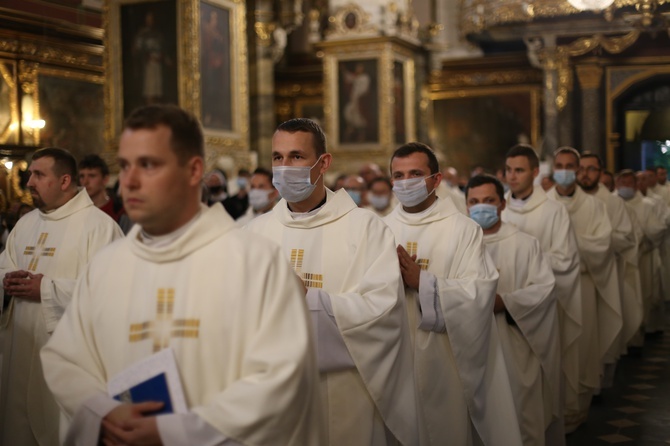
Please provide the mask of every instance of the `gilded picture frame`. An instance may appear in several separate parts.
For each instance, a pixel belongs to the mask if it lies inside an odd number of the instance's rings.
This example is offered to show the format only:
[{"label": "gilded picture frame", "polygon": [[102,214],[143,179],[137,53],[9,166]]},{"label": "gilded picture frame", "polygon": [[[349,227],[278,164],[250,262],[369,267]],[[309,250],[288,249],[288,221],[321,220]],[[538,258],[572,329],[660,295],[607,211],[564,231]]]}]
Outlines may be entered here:
[{"label": "gilded picture frame", "polygon": [[183,28],[182,21],[176,19],[183,14],[181,2],[177,0],[109,0],[105,5],[103,13],[105,31],[104,48],[104,63],[108,81],[105,93],[106,117],[106,141],[115,147],[125,118],[137,107],[154,103],[168,103],[179,104],[180,84],[183,78],[180,68],[183,57],[179,43]]},{"label": "gilded picture frame", "polygon": [[104,92],[104,80],[103,76],[61,69],[49,68],[39,66],[37,72],[37,84],[39,112],[40,118],[44,120],[45,126],[40,131],[40,143],[45,146],[61,147],[67,149],[78,159],[90,153],[101,153],[105,147],[104,135],[105,119],[105,113],[103,104]]},{"label": "gilded picture frame", "polygon": [[[408,48],[406,43],[394,38],[373,38],[345,44],[336,41],[323,43],[324,55],[324,102],[325,120],[329,145],[342,161],[342,166],[355,165],[364,157],[375,162],[385,164],[388,157],[402,143],[416,139],[416,90],[414,54],[412,49]],[[345,76],[354,77],[356,70],[370,77],[368,90],[375,89],[374,93],[366,99],[368,107],[374,107],[372,116],[375,121],[373,127],[376,132],[376,138],[369,135],[364,137],[347,134],[348,130],[344,121],[347,107],[351,99],[351,87],[346,84]]]},{"label": "gilded picture frame", "polygon": [[463,171],[468,171],[477,165],[493,171],[504,166],[504,156],[508,149],[519,142],[524,142],[538,147],[540,131],[541,86],[531,85],[506,86],[484,87],[431,93],[431,114],[430,133],[434,148],[444,152],[447,157],[447,164]]},{"label": "gilded picture frame", "polygon": [[[137,23],[146,25],[146,13],[162,9],[156,15],[154,21],[160,20],[164,22],[174,14],[175,24],[162,26],[165,54],[156,58],[164,60],[163,69],[170,74],[164,74],[163,87],[166,92],[161,102],[175,103],[192,113],[202,121],[204,131],[208,165],[223,155],[231,156],[238,164],[247,164],[249,156],[249,110],[245,4],[243,0],[109,0],[103,12],[106,33],[104,58],[110,84],[106,89],[106,138],[109,150],[115,150],[124,119],[130,109],[123,103],[130,93],[124,90],[133,83],[124,81],[124,60],[130,63],[128,53],[129,41],[137,40],[141,29]],[[135,30],[123,26],[124,17],[130,16],[128,11],[134,11],[136,16],[133,23]],[[211,42],[207,42],[208,48],[203,48],[204,41],[216,36],[217,32],[220,38],[212,53]],[[224,82],[226,88],[215,90],[211,84]],[[136,99],[137,85],[146,83],[134,77]],[[214,63],[209,63],[216,54],[224,56]],[[217,105],[219,100],[227,100],[222,108]],[[124,59],[124,38],[126,54]],[[176,79],[175,85],[170,79]]]},{"label": "gilded picture frame", "polygon": [[0,59],[0,144],[13,144],[18,143],[19,136],[18,131],[19,114],[17,80],[17,69],[15,61]]}]

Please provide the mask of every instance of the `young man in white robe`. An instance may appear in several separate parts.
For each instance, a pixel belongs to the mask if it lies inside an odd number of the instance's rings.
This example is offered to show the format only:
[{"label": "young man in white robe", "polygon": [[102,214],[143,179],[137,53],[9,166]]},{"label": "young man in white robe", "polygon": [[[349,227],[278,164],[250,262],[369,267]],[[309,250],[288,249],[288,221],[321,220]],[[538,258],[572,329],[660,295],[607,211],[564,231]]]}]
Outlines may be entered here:
[{"label": "young man in white robe", "polygon": [[241,226],[244,226],[253,219],[272,210],[279,198],[278,192],[272,183],[272,172],[264,168],[257,168],[253,173],[249,181],[249,193],[248,191],[249,206],[246,212],[235,221]]},{"label": "young man in white robe", "polygon": [[[670,204],[667,197],[665,188],[659,187],[658,181],[656,173],[656,169],[649,167],[644,171],[647,187],[646,197],[655,199],[660,204],[657,208],[663,217],[666,225],[670,226]],[[660,282],[664,301],[670,300],[670,231],[668,231],[660,247],[659,251],[661,263],[661,269]],[[664,306],[661,306],[660,311],[654,313],[656,318],[655,324],[661,332],[664,324]]]},{"label": "young man in white robe", "polygon": [[35,151],[29,168],[30,178],[27,184],[37,208],[20,219],[8,237],[6,249],[0,257],[0,274],[3,278],[4,299],[8,304],[0,323],[1,337],[0,354],[3,358],[0,388],[0,445],[54,445],[58,443],[58,408],[44,380],[39,351],[49,338],[71,299],[76,279],[93,256],[105,246],[123,235],[118,225],[106,214],[94,205],[85,189],[77,190],[77,160],[64,149],[48,148]]},{"label": "young man in white robe", "polygon": [[[571,432],[585,420],[585,414],[580,412],[578,403],[579,385],[579,339],[582,329],[582,317],[579,254],[577,244],[568,213],[564,206],[548,199],[542,187],[532,184],[539,173],[539,159],[534,149],[527,145],[518,145],[511,148],[506,155],[506,178],[511,189],[506,196],[506,207],[502,214],[503,221],[514,225],[524,232],[538,239],[543,252],[553,271],[556,283],[554,291],[557,299],[561,340],[561,361],[563,374],[564,400],[564,410],[566,431]],[[557,423],[551,427],[563,432],[563,426]]]},{"label": "young man in white robe", "polygon": [[612,244],[612,228],[604,202],[583,192],[577,185],[576,180],[577,174],[580,169],[580,155],[574,148],[561,147],[554,154],[553,170],[556,186],[546,193],[549,198],[565,205],[575,232],[580,256],[583,329],[580,338],[580,389],[579,400],[581,412],[586,416],[591,403],[592,396],[602,388],[602,380],[606,373],[604,369],[614,367],[620,355],[620,337],[623,323],[622,319],[618,277]]},{"label": "young man in white robe", "polygon": [[668,172],[666,168],[662,166],[657,166],[655,170],[657,179],[657,185],[654,191],[660,195],[665,199],[667,205],[670,206],[670,184],[667,180]]},{"label": "young man in white robe", "polygon": [[[204,165],[204,139],[200,125],[193,116],[173,105],[153,105],[135,110],[126,121],[119,145],[120,185],[126,211],[136,224],[127,237],[99,253],[80,277],[73,299],[49,343],[41,350],[46,379],[58,402],[69,429],[64,432],[66,445],[95,445],[101,438],[104,444],[239,445],[255,444],[300,445],[321,444],[317,373],[308,316],[301,285],[277,248],[239,229],[219,203],[208,208],[199,202]],[[155,401],[121,402],[107,395],[108,381],[135,363],[167,348],[174,355],[187,406],[187,413],[156,414],[164,405]]]},{"label": "young man in white robe", "polygon": [[478,175],[470,179],[465,192],[470,217],[482,227],[484,244],[498,271],[499,277],[493,311],[513,394],[524,446],[565,445],[564,435],[547,436],[547,428],[555,421],[562,420],[562,406],[559,329],[555,295],[553,291],[555,282],[552,271],[542,252],[537,239],[500,220],[501,213],[505,206],[504,187],[498,179],[489,175]]},{"label": "young man in white robe", "polygon": [[374,446],[400,443],[406,446],[417,444],[418,434],[410,338],[402,293],[402,282],[396,257],[393,234],[375,214],[357,206],[344,189],[334,193],[324,187],[323,178],[332,161],[332,155],[326,152],[326,139],[320,127],[310,119],[292,119],[279,125],[272,139],[273,182],[283,198],[271,212],[255,219],[246,226],[249,231],[264,236],[280,245],[284,254],[303,281],[306,291],[306,300],[313,320],[319,369],[321,373],[321,395],[326,417],[327,442],[322,444]]},{"label": "young man in white robe", "polygon": [[617,192],[624,200],[627,207],[635,215],[644,235],[640,241],[639,250],[639,266],[643,306],[644,306],[643,333],[652,333],[659,329],[657,325],[658,319],[654,313],[663,305],[663,300],[660,283],[661,269],[660,248],[668,231],[668,227],[658,211],[658,203],[641,192],[647,188],[643,177],[639,178],[632,170],[623,170],[617,176],[616,180]]},{"label": "young man in white robe", "polygon": [[[610,193],[604,186],[600,185],[600,178],[602,170],[602,161],[598,155],[587,153],[580,156],[580,169],[577,175],[577,182],[582,190],[602,201],[605,205],[612,229],[612,247],[616,256],[623,323],[620,339],[621,353],[626,354],[628,344],[639,331],[643,316],[643,309],[637,260],[638,256],[636,234],[630,215],[622,199],[616,195]],[[604,377],[603,388],[612,386],[614,368],[608,368],[609,375]]]},{"label": "young man in white robe", "polygon": [[410,326],[413,333],[415,369],[422,445],[476,445],[521,444],[521,437],[508,377],[493,317],[493,308],[498,274],[482,243],[482,232],[478,225],[458,211],[450,198],[436,197],[435,191],[441,179],[437,158],[428,146],[415,142],[402,146],[394,152],[390,164],[394,192],[400,203],[384,220],[394,232],[397,245],[397,255],[405,288]]}]

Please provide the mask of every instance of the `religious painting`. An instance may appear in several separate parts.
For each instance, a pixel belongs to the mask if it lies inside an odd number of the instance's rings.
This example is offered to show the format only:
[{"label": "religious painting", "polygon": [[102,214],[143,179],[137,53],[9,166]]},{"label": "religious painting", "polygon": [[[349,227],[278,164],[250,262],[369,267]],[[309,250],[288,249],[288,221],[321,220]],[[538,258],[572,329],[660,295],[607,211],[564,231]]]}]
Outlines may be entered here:
[{"label": "religious painting", "polygon": [[104,93],[102,76],[94,76],[58,70],[40,69],[38,73],[39,109],[39,116],[44,122],[44,126],[40,131],[40,144],[44,146],[53,146],[68,149],[78,160],[88,153],[100,153],[104,147]]},{"label": "religious painting", "polygon": [[399,61],[393,61],[393,76],[392,80],[393,100],[393,116],[395,136],[394,140],[396,144],[402,144],[407,142],[406,117],[405,116],[406,104],[405,95],[406,97],[405,78],[405,72],[403,63]]},{"label": "religious painting", "polygon": [[231,58],[232,41],[231,22],[233,15],[230,8],[225,6],[225,2],[207,2],[203,1],[200,5],[200,37],[201,107],[200,111],[203,127],[219,131],[233,131],[233,104]]},{"label": "religious painting", "polygon": [[368,59],[364,60],[354,60],[338,61],[338,94],[339,142],[344,145],[369,144],[379,143],[379,120],[378,63],[377,59]]},{"label": "religious painting", "polygon": [[539,87],[503,87],[494,89],[475,89],[471,91],[443,92],[433,98],[433,115],[432,132],[435,136],[435,148],[444,152],[447,157],[449,165],[467,173],[477,166],[493,172],[504,166],[505,153],[512,146],[519,143],[537,144],[539,129],[540,92]]},{"label": "religious painting", "polygon": [[125,118],[137,107],[158,103],[179,104],[178,85],[177,25],[177,8],[175,0],[155,0],[153,1],[126,3],[120,5],[120,21],[119,26],[120,34],[122,81],[123,117]]}]

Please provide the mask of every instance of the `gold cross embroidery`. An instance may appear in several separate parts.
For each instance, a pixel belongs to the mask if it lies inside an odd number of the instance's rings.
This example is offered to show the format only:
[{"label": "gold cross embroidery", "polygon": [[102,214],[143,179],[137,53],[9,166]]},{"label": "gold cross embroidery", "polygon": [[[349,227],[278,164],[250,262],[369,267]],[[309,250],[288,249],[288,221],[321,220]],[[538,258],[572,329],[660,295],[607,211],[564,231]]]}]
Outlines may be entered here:
[{"label": "gold cross embroidery", "polygon": [[[410,256],[418,255],[417,254],[418,246],[418,242],[407,242],[406,245],[406,250]],[[420,267],[423,270],[427,270],[429,265],[429,259],[426,259],[420,258],[416,260],[416,262]]]},{"label": "gold cross embroidery", "polygon": [[310,288],[323,288],[323,274],[307,273],[302,273],[302,267],[304,255],[304,249],[291,249],[290,261],[291,265],[295,271],[303,281],[305,287]]},{"label": "gold cross embroidery", "polygon": [[28,269],[30,271],[36,271],[38,264],[40,256],[51,257],[55,256],[56,248],[54,247],[45,247],[46,241],[48,237],[48,233],[45,232],[40,234],[38,241],[36,246],[26,246],[24,251],[24,255],[33,256],[29,264]]},{"label": "gold cross embroidery", "polygon": [[200,319],[173,319],[174,297],[174,288],[159,288],[157,294],[157,315],[155,321],[149,321],[130,325],[130,329],[129,342],[138,342],[149,338],[153,338],[153,351],[157,352],[167,347],[171,337],[192,338],[199,338]]}]

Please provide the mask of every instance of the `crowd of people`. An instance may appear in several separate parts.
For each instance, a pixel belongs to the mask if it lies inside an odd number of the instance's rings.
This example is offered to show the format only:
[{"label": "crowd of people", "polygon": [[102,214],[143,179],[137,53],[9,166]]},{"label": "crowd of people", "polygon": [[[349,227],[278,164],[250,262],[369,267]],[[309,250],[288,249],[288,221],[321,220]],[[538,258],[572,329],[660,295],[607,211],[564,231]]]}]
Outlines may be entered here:
[{"label": "crowd of people", "polygon": [[[43,148],[32,156],[28,186],[35,206],[10,230],[0,262],[3,285],[3,312],[0,327],[0,445],[27,445],[347,445],[565,445],[565,436],[586,421],[593,397],[611,385],[620,356],[639,353],[646,338],[662,331],[664,302],[670,291],[670,185],[665,168],[607,173],[599,156],[564,146],[553,153],[551,178],[540,178],[540,160],[532,146],[516,145],[507,151],[504,169],[491,176],[478,169],[462,185],[454,168],[441,166],[433,149],[417,141],[399,146],[385,168],[369,163],[326,188],[325,178],[336,163],[322,130],[311,120],[299,118],[280,123],[272,139],[272,168],[238,172],[234,194],[223,170],[206,171],[203,133],[196,118],[176,106],[152,105],[135,110],[125,121],[118,148],[120,202],[106,188],[110,170],[101,158],[92,155],[78,163],[65,149]],[[119,396],[110,390],[110,380],[167,350],[174,359],[187,409],[168,411],[170,403],[153,395],[137,398],[130,390]]]}]

